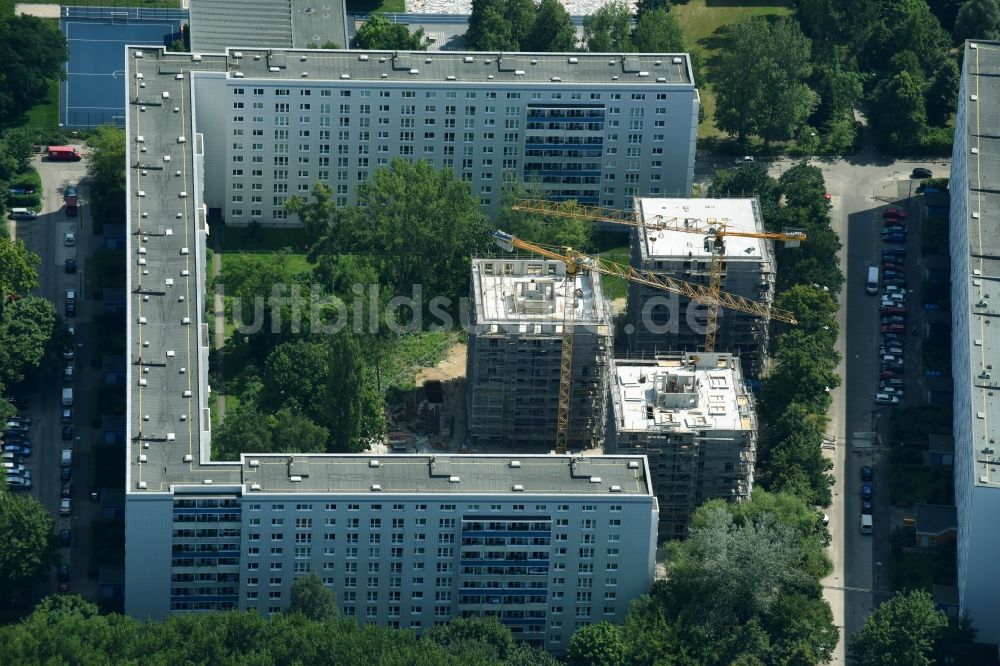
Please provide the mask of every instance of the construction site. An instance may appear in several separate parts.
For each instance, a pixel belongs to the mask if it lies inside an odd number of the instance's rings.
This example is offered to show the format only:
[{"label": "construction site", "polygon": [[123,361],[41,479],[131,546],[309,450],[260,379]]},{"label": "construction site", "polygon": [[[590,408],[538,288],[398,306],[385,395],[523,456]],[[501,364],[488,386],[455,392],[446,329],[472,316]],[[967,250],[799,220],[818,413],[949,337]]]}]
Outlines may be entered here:
[{"label": "construction site", "polygon": [[471,305],[466,389],[469,445],[551,450],[556,436],[564,321],[571,319],[575,338],[572,359],[572,393],[568,433],[569,447],[585,449],[599,447],[602,443],[607,370],[612,348],[611,310],[601,288],[600,275],[592,272],[569,273],[563,261],[540,259],[496,259],[476,258],[472,260]]},{"label": "construction site", "polygon": [[[800,232],[764,232],[757,199],[637,199],[634,211],[619,211],[534,200],[519,201],[513,209],[550,216],[580,218],[599,225],[626,225],[631,233],[631,261],[628,267],[567,248],[548,248],[497,230],[493,236],[503,250],[538,256],[480,257],[471,260],[470,320],[464,370],[451,358],[452,372],[431,369],[424,384],[419,422],[430,434],[421,438],[397,434],[389,450],[521,451],[567,453],[647,454],[654,488],[660,503],[660,537],[666,539],[685,536],[693,509],[708,499],[746,500],[752,491],[757,432],[754,402],[744,378],[758,377],[766,362],[769,318],[795,324],[792,314],[773,308],[775,273],[773,240],[796,244],[806,239]],[[612,308],[601,286],[601,276],[612,276],[628,282],[629,353],[615,359]]]},{"label": "construction site", "polygon": [[757,423],[753,399],[743,380],[740,365],[733,355],[727,353],[667,355],[655,360],[616,360],[612,363],[605,450],[609,454],[648,455],[651,478],[659,503],[659,534],[661,539],[684,537],[693,510],[708,499],[748,500],[753,484],[753,472],[756,455]]},{"label": "construction site", "polygon": [[[643,224],[632,231],[630,264],[638,269],[666,275],[694,284],[710,286],[714,259],[721,258],[719,290],[747,299],[766,308],[773,303],[776,271],[773,245],[766,236],[757,198],[725,199],[680,199],[636,198],[635,217]],[[628,290],[629,354],[647,356],[684,351],[704,351],[709,310],[683,295],[668,296],[661,291],[633,282]],[[754,313],[721,310],[717,315],[716,348],[738,355],[746,377],[759,377],[766,359],[768,328],[766,319]],[[724,248],[713,247],[711,237],[704,233],[705,227],[716,229],[725,228]]]}]

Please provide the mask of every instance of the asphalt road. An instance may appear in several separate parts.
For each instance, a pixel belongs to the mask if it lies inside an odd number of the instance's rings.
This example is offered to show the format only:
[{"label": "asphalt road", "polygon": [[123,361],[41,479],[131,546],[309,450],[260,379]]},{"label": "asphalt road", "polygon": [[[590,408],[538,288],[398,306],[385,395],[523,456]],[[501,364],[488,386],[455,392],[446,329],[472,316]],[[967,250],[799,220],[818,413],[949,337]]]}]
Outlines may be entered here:
[{"label": "asphalt road", "polygon": [[[96,517],[97,506],[89,501],[90,467],[82,461],[90,444],[99,434],[90,427],[90,399],[83,387],[96,385],[100,374],[90,366],[89,355],[84,353],[88,330],[87,324],[96,305],[86,297],[87,267],[92,245],[98,241],[82,226],[88,215],[86,184],[80,188],[81,206],[78,216],[67,217],[63,203],[63,190],[67,184],[80,182],[85,175],[86,162],[48,162],[37,156],[33,162],[42,179],[43,201],[38,219],[13,223],[13,235],[40,256],[39,286],[33,293],[53,301],[59,314],[64,314],[65,291],[71,288],[77,290],[77,315],[66,322],[76,329],[76,358],[71,362],[77,375],[72,383],[63,382],[62,369],[41,376],[36,393],[30,397],[26,415],[34,420],[32,430],[33,452],[29,460],[33,475],[32,493],[55,518],[56,531],[69,527],[72,532],[72,546],[60,549],[61,560],[70,565],[70,590],[92,600],[97,599],[97,583],[86,576],[85,558],[89,552],[90,536],[89,523]],[[72,513],[68,516],[59,516],[61,450],[71,445],[74,450],[72,480]],[[61,395],[63,387],[74,387],[74,442],[62,442]],[[78,269],[75,274],[66,274],[64,264],[67,258],[76,258]],[[65,232],[76,232],[77,246],[64,247]],[[42,593],[55,593],[57,583],[53,574]]]},{"label": "asphalt road", "polygon": [[[929,167],[937,176],[948,176],[950,162],[897,161],[865,156],[844,160],[813,159],[811,163],[821,168],[831,200],[831,223],[841,239],[840,266],[846,277],[838,314],[841,386],[833,390],[828,434],[836,438],[836,446],[827,452],[834,462],[833,504],[827,510],[832,538],[829,552],[835,571],[823,581],[824,595],[829,602],[842,637],[831,663],[846,664],[845,639],[860,630],[876,596],[882,601],[890,594],[887,568],[890,542],[887,473],[876,451],[858,452],[851,450],[851,433],[879,429],[884,435],[888,419],[887,408],[876,409],[873,400],[879,377],[879,298],[864,293],[868,266],[881,263],[881,211],[890,203],[908,208],[911,222],[907,245],[907,277],[910,290],[918,283],[919,234],[917,230],[918,202],[911,196],[918,182],[909,180],[910,171],[917,166]],[[869,464],[875,468],[874,536],[860,534],[860,466]],[[706,185],[714,169],[731,166],[731,160],[698,161],[695,181]],[[918,341],[911,339],[906,351],[912,377],[919,354]],[[775,178],[796,161],[780,160],[766,163]],[[907,396],[911,401],[916,395],[914,381],[908,377]],[[920,305],[912,296],[907,299],[908,313],[917,311]]]}]

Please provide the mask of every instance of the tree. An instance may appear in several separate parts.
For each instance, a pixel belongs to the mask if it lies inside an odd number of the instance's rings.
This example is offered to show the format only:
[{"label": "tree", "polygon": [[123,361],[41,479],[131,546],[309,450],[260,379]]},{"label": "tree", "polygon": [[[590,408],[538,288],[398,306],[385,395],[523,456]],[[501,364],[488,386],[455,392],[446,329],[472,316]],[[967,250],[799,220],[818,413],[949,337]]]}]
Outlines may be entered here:
[{"label": "tree", "polygon": [[384,14],[376,12],[370,15],[368,19],[358,28],[354,42],[355,48],[362,49],[387,50],[426,50],[429,44],[422,27],[411,34],[405,24],[392,22],[387,19]]},{"label": "tree", "polygon": [[678,53],[687,51],[682,28],[675,16],[660,8],[656,8],[641,13],[632,34],[632,42],[636,51],[644,53]]},{"label": "tree", "polygon": [[641,19],[644,14],[650,11],[659,10],[668,13],[671,7],[671,2],[668,0],[638,0],[636,7],[636,16]]},{"label": "tree", "polygon": [[570,641],[567,658],[568,666],[624,666],[627,662],[627,648],[623,638],[622,627],[606,622],[601,622],[582,627],[574,633]]},{"label": "tree", "polygon": [[123,130],[106,125],[97,128],[89,137],[87,141],[88,149],[87,172],[91,180],[91,203],[93,219],[109,223],[124,223],[126,207],[125,172],[125,134]]},{"label": "tree", "polygon": [[327,443],[329,439],[329,433],[327,429],[318,425],[304,413],[290,407],[283,407],[271,419],[271,434],[274,452],[289,453],[327,453]]},{"label": "tree", "polygon": [[613,52],[632,51],[633,47],[630,31],[631,27],[632,15],[628,4],[621,0],[613,0],[602,6],[591,15],[584,17],[583,23],[584,31],[584,42],[588,51],[593,52]]},{"label": "tree", "polygon": [[732,44],[719,58],[711,82],[717,94],[715,118],[718,127],[736,136],[741,145],[752,135],[762,136],[766,143],[775,139],[788,138],[810,115],[817,103],[816,94],[804,83],[811,71],[811,45],[794,20],[783,16],[770,23],[767,18],[755,16],[731,26]]},{"label": "tree", "polygon": [[58,553],[53,531],[53,520],[43,506],[31,496],[14,494],[0,489],[0,534],[6,535],[0,541],[0,594],[7,603],[14,602],[30,590],[35,582],[47,576],[49,568],[58,561]]},{"label": "tree", "polygon": [[457,310],[458,299],[468,293],[469,259],[473,252],[489,245],[489,227],[466,183],[456,180],[450,169],[437,170],[427,161],[411,162],[396,158],[389,167],[376,170],[371,179],[358,187],[358,205],[345,207],[336,212],[335,221],[318,245],[314,256],[362,253],[371,256],[378,269],[379,284],[393,295],[410,296],[416,284],[420,285],[425,301],[436,296],[448,297],[453,310]]},{"label": "tree", "polygon": [[[507,4],[504,0],[473,0],[465,38],[465,42],[469,48],[481,51],[512,50],[518,50],[518,43],[512,33],[512,25],[505,15]],[[532,7],[532,18],[534,14],[534,7]]]},{"label": "tree", "polygon": [[592,247],[595,224],[579,218],[547,216],[512,210],[511,206],[518,201],[526,199],[543,199],[544,195],[537,183],[533,183],[526,189],[519,181],[506,189],[502,193],[500,210],[496,218],[497,225],[500,229],[531,242],[549,246],[570,247],[586,252]]},{"label": "tree", "polygon": [[745,163],[735,168],[719,170],[715,172],[708,193],[710,197],[758,196],[761,206],[761,213],[765,227],[770,230],[777,229],[774,225],[776,221],[778,206],[781,194],[777,181],[769,176],[765,167],[757,163]]},{"label": "tree", "polygon": [[297,405],[314,419],[320,416],[325,408],[321,400],[322,391],[330,372],[328,345],[318,340],[296,339],[278,345],[270,352],[265,363],[261,401],[262,407],[269,411],[275,411],[290,403]]},{"label": "tree", "polygon": [[541,0],[527,44],[522,43],[521,47],[528,51],[537,52],[567,52],[576,50],[577,41],[576,32],[571,20],[570,15],[559,0]]},{"label": "tree", "polygon": [[291,588],[289,612],[294,613],[300,613],[311,620],[321,621],[335,618],[338,614],[335,594],[325,586],[319,576],[313,573],[295,578]]},{"label": "tree", "polygon": [[930,658],[935,641],[942,635],[948,624],[945,612],[936,609],[930,594],[922,590],[912,590],[907,592],[897,592],[893,598],[879,605],[867,619],[861,630],[850,641],[851,657],[861,666],[930,666],[935,662]]},{"label": "tree", "polygon": [[503,16],[510,27],[510,34],[516,44],[526,44],[533,29],[536,18],[537,9],[533,0],[506,0]]},{"label": "tree", "polygon": [[5,36],[0,42],[0,56],[5,65],[0,73],[0,124],[8,125],[46,96],[51,82],[59,80],[63,75],[63,67],[68,58],[66,39],[56,25],[33,16],[6,16],[0,20],[0,33]]},{"label": "tree", "polygon": [[221,425],[217,428],[212,438],[212,459],[217,460],[232,460],[237,458],[242,452],[254,453],[272,452],[273,448],[270,423],[267,415],[261,412],[249,401],[244,401],[235,409],[228,410]]},{"label": "tree", "polygon": [[440,646],[453,656],[493,660],[505,660],[514,649],[516,645],[509,630],[501,624],[496,617],[486,617],[482,618],[472,617],[466,618],[458,617],[445,624],[432,626],[425,634],[426,639]]},{"label": "tree", "polygon": [[921,82],[915,80],[909,72],[904,70],[885,80],[877,86],[872,97],[870,120],[878,142],[889,149],[900,150],[914,145],[927,123],[924,95]]},{"label": "tree", "polygon": [[955,59],[950,57],[943,60],[940,68],[935,72],[925,97],[925,104],[928,123],[937,126],[946,126],[951,115],[955,111],[960,79],[959,69]]},{"label": "tree", "polygon": [[37,273],[36,267],[40,264],[40,257],[29,250],[22,240],[13,241],[8,238],[0,238],[0,294],[0,304],[12,295],[21,295],[38,286]]},{"label": "tree", "polygon": [[292,195],[285,204],[285,210],[289,213],[298,217],[310,239],[314,242],[326,231],[334,216],[335,207],[332,187],[316,181],[311,193],[311,199],[307,200],[298,195]]},{"label": "tree", "polygon": [[360,346],[357,337],[345,328],[330,340],[330,373],[323,391],[323,401],[326,405],[324,422],[328,427],[330,434],[330,451],[335,452],[359,452],[365,449],[369,440],[383,431],[382,402],[377,392],[373,389],[370,374],[362,363]]},{"label": "tree", "polygon": [[1000,39],[1000,0],[968,0],[959,8],[954,25],[954,35],[957,40],[976,39],[993,40]]},{"label": "tree", "polygon": [[33,141],[29,130],[22,128],[16,128],[5,132],[3,138],[3,153],[14,161],[16,173],[22,173],[28,171],[31,167],[31,160],[34,155]]},{"label": "tree", "polygon": [[58,318],[53,303],[41,297],[25,297],[12,301],[4,306],[0,318],[0,381],[9,385],[20,382],[28,372],[37,370],[46,358],[52,356],[52,341],[57,329]]}]

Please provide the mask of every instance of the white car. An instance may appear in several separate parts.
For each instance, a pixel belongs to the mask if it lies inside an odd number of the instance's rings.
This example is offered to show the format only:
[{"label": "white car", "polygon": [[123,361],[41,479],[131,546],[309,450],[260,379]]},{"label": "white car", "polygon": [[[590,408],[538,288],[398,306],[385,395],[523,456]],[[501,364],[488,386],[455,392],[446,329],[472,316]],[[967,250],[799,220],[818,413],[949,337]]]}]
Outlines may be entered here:
[{"label": "white car", "polygon": [[71,512],[71,502],[70,498],[61,498],[59,510],[60,515],[69,515]]},{"label": "white car", "polygon": [[74,367],[71,365],[64,367],[64,373],[63,377],[65,382],[72,382],[74,378]]},{"label": "white car", "polygon": [[883,295],[882,300],[884,301],[888,300],[897,302],[901,302],[905,301],[905,295],[902,291],[897,292],[889,292]]},{"label": "white car", "polygon": [[877,393],[875,396],[875,403],[881,405],[895,405],[899,404],[900,400],[897,396],[893,395],[891,396],[885,393]]},{"label": "white car", "polygon": [[880,387],[880,392],[890,396],[896,396],[902,398],[904,394],[903,388],[897,387],[886,386],[881,388]]},{"label": "white car", "polygon": [[64,246],[71,247],[76,245],[76,240],[74,232],[67,232],[64,237]]}]

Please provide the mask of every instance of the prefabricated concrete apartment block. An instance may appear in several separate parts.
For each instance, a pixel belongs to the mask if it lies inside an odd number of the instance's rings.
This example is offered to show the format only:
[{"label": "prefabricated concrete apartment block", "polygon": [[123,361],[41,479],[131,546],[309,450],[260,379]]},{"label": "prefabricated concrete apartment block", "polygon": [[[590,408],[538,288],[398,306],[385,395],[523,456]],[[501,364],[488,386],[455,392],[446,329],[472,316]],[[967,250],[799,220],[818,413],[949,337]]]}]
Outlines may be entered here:
[{"label": "prefabricated concrete apartment block", "polygon": [[659,535],[661,539],[685,537],[691,515],[698,506],[709,499],[748,500],[752,491],[757,435],[757,423],[754,402],[743,381],[740,365],[732,355],[700,353],[662,357],[655,360],[614,360],[612,365],[605,452],[647,456],[654,490],[660,509]]},{"label": "prefabricated concrete apartment block", "polygon": [[[630,282],[628,294],[628,319],[634,331],[629,335],[629,353],[635,355],[704,350],[706,307],[689,303],[688,299]],[[677,279],[708,286],[713,256],[703,234],[681,231],[635,228],[631,240],[631,265],[640,269],[668,275]],[[763,232],[764,228],[758,200],[754,198],[640,198],[635,203],[637,217],[649,224],[658,217],[697,220],[703,225],[722,222],[730,229]],[[776,268],[773,243],[763,239],[726,237],[721,290],[740,296],[763,305],[770,305],[774,299]],[[716,350],[739,354],[744,375],[758,377],[765,362],[769,336],[767,323],[759,317],[722,308],[719,312]]]},{"label": "prefabricated concrete apartment block", "polygon": [[575,327],[569,440],[572,448],[590,448],[602,444],[607,370],[613,343],[610,310],[597,274],[586,272],[568,276],[564,262],[543,259],[475,258],[472,262],[471,301],[472,307],[468,349],[467,390],[470,441],[474,445],[492,445],[515,448],[545,446],[552,447],[555,442],[564,315],[568,289],[576,289]]}]

